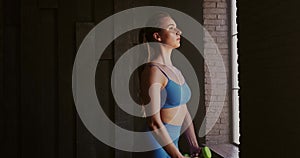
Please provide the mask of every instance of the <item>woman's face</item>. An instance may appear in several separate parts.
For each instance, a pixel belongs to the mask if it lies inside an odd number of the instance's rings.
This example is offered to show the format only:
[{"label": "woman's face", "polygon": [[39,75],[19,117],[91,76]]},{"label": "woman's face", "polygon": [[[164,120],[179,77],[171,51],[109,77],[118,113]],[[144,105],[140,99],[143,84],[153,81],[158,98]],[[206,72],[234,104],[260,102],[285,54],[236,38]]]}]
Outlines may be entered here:
[{"label": "woman's face", "polygon": [[180,45],[180,36],[182,32],[178,29],[176,24],[174,20],[170,17],[164,17],[160,19],[160,27],[163,28],[159,33],[158,32],[160,40],[159,38],[158,41],[164,44],[169,47],[174,48],[178,48]]}]

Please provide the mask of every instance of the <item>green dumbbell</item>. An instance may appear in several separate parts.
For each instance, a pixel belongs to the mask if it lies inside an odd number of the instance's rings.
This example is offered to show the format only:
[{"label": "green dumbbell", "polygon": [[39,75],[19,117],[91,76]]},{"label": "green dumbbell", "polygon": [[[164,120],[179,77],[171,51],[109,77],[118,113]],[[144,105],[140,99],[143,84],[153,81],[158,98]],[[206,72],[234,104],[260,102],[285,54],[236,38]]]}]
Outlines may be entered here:
[{"label": "green dumbbell", "polygon": [[202,154],[204,158],[211,158],[212,156],[210,149],[206,146],[205,145],[202,149]]},{"label": "green dumbbell", "polygon": [[[201,151],[202,154],[204,158],[212,158],[212,155],[210,149],[206,146],[204,146]],[[189,154],[184,154],[183,156],[188,157],[186,158],[191,158]],[[200,158],[198,157],[192,157],[195,158]]]}]

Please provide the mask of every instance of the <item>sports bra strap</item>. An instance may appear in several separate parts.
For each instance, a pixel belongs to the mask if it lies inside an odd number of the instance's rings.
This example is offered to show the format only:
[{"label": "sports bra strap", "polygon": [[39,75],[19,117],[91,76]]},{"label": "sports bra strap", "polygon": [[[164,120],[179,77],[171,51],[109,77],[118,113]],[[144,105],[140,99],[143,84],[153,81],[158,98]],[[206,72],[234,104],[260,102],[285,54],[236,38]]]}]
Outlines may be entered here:
[{"label": "sports bra strap", "polygon": [[167,78],[169,81],[169,78],[167,74],[157,65],[153,64],[148,64],[151,66],[155,66],[159,68],[159,69]]}]

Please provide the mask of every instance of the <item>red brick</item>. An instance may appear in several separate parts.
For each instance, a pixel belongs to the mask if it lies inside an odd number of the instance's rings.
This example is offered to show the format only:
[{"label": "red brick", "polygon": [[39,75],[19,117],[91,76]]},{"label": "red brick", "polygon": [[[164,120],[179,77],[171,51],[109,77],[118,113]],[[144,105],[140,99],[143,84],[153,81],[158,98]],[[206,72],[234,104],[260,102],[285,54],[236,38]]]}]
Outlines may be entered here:
[{"label": "red brick", "polygon": [[228,43],[228,38],[226,37],[217,37],[217,43]]},{"label": "red brick", "polygon": [[217,19],[217,15],[215,14],[206,14],[205,16],[204,14],[204,19]]},{"label": "red brick", "polygon": [[227,15],[225,14],[218,14],[217,17],[217,19],[225,19],[223,20],[227,19]]},{"label": "red brick", "polygon": [[226,9],[220,8],[204,8],[203,11],[204,15],[207,14],[225,14],[226,13]]},{"label": "red brick", "polygon": [[229,61],[228,54],[221,54],[223,59],[223,61]]},{"label": "red brick", "polygon": [[222,135],[219,137],[217,137],[218,141],[217,140],[218,144],[221,144],[230,143],[229,136],[230,135]]},{"label": "red brick", "polygon": [[221,54],[222,55],[228,55],[228,49],[219,49],[219,51]]},{"label": "red brick", "polygon": [[221,2],[221,0],[204,0],[204,2]]},{"label": "red brick", "polygon": [[221,37],[229,35],[227,33],[227,32],[213,31],[214,32],[209,32],[210,36],[215,37]]},{"label": "red brick", "polygon": [[219,142],[214,140],[208,140],[208,137],[206,137],[207,142],[206,143],[208,146],[213,145],[219,144]]},{"label": "red brick", "polygon": [[[229,124],[215,124],[214,129],[219,129],[219,130],[223,129],[227,129],[229,126]],[[221,117],[221,119],[222,119],[222,118]]]},{"label": "red brick", "polygon": [[203,8],[216,8],[216,2],[204,2],[203,4]]},{"label": "red brick", "polygon": [[[229,139],[228,135],[221,135],[217,136],[213,136],[214,139],[212,140],[215,140],[219,142],[220,143],[221,142],[225,142],[229,141]],[[213,137],[209,138],[212,139],[212,138]]]},{"label": "red brick", "polygon": [[204,25],[224,25],[225,23],[225,21],[223,20],[214,20],[204,19]]},{"label": "red brick", "polygon": [[[219,78],[225,79],[225,78],[227,74],[224,72],[218,72],[217,74],[216,72],[216,77]],[[219,90],[219,89],[218,88],[218,90]]]},{"label": "red brick", "polygon": [[224,113],[222,112],[220,116],[222,118],[228,118],[229,117],[229,113]]},{"label": "red brick", "polygon": [[228,30],[228,26],[226,25],[224,26],[216,26],[216,30],[219,31],[227,31]]},{"label": "red brick", "polygon": [[208,31],[215,31],[216,29],[216,27],[214,26],[205,26],[205,29]]},{"label": "red brick", "polygon": [[225,2],[217,2],[217,8],[227,8],[227,3]]},{"label": "red brick", "polygon": [[228,119],[224,118],[219,119],[221,120],[221,124],[223,124],[228,123]]},{"label": "red brick", "polygon": [[[216,45],[214,45],[213,43],[211,43],[210,42],[208,43],[206,42],[204,43],[204,47],[205,49],[210,49],[210,50],[214,48],[216,48]],[[212,52],[208,50],[208,51],[206,51],[207,53],[211,54]],[[205,56],[208,57],[208,56]],[[207,54],[206,55],[207,55]]]},{"label": "red brick", "polygon": [[[223,108],[222,112],[229,113],[229,108]],[[228,117],[227,119],[229,119]]]},{"label": "red brick", "polygon": [[212,136],[216,136],[220,135],[220,130],[212,130],[208,132],[210,133],[206,134]]},{"label": "red brick", "polygon": [[223,49],[224,48],[228,48],[228,44],[226,43],[218,43],[217,46],[218,44],[218,48]]},{"label": "red brick", "polygon": [[226,135],[230,134],[230,131],[227,129],[223,130],[218,131],[220,132],[220,135]]}]

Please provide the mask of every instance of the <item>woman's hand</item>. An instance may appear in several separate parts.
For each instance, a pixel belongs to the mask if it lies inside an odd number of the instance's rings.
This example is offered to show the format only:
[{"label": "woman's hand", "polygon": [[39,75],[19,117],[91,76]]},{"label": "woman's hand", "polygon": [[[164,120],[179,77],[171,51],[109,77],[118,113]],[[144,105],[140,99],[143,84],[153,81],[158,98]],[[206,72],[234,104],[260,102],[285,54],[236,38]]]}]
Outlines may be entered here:
[{"label": "woman's hand", "polygon": [[175,157],[177,158],[186,158],[186,157],[182,155],[178,155],[178,156]]},{"label": "woman's hand", "polygon": [[190,148],[190,156],[192,157],[196,157],[200,156],[201,152],[201,148],[197,146],[198,147],[193,146],[191,147]]}]

